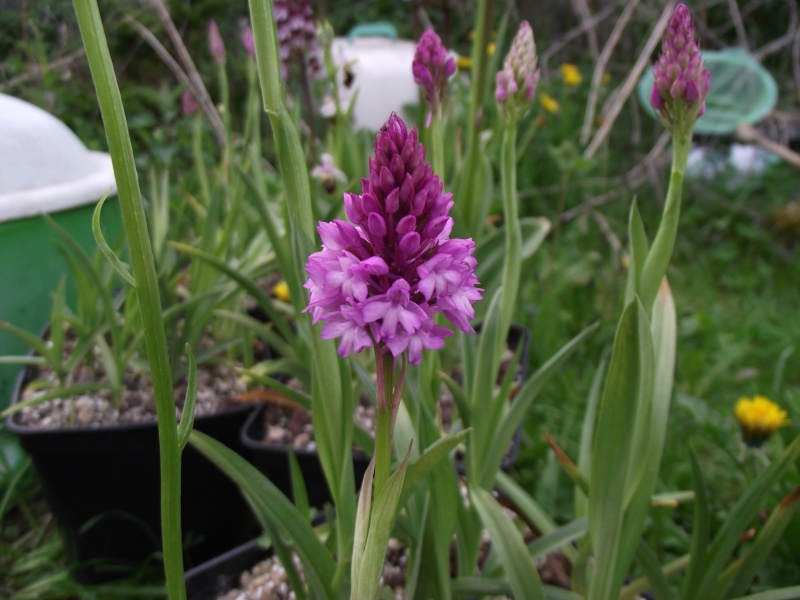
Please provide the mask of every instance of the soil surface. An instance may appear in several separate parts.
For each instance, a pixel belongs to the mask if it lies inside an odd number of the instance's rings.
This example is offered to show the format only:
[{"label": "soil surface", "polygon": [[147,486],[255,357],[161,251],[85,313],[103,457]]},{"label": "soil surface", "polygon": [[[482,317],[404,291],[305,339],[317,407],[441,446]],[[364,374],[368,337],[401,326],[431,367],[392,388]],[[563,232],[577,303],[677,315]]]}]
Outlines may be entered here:
[{"label": "soil surface", "polygon": [[[14,418],[16,424],[33,429],[57,429],[73,427],[95,427],[152,422],[156,422],[156,407],[151,379],[148,373],[132,365],[128,365],[123,377],[121,398],[117,403],[110,387],[42,402],[20,410]],[[237,403],[237,396],[245,392],[246,386],[233,367],[223,364],[198,365],[195,417],[213,414]],[[29,401],[50,393],[59,386],[55,373],[46,366],[30,367],[26,388],[22,392],[22,401]],[[97,360],[93,365],[82,364],[67,375],[64,385],[69,387],[82,384],[101,383],[108,380],[101,361]],[[184,378],[174,383],[174,398],[176,405],[176,418],[180,418],[185,398],[187,382]]]}]

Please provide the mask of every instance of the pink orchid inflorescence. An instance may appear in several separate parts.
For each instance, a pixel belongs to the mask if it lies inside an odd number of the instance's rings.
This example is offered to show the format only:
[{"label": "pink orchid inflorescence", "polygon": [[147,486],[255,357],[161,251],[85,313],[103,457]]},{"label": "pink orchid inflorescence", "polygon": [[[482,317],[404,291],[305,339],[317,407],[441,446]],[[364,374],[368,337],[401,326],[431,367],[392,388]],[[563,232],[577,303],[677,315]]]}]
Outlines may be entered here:
[{"label": "pink orchid inflorescence", "polygon": [[313,11],[309,0],[274,0],[273,8],[276,24],[282,64],[281,69],[284,79],[288,74],[291,63],[297,63],[304,66],[307,64],[312,75],[319,75],[322,70],[318,55],[319,49]]},{"label": "pink orchid inflorescence", "polygon": [[428,29],[422,36],[417,44],[414,58],[412,64],[412,71],[414,80],[420,87],[426,100],[430,106],[430,110],[426,126],[430,125],[431,118],[444,100],[446,92],[448,80],[456,71],[456,63],[454,58],[450,57],[440,38],[433,29]]},{"label": "pink orchid inflorescence", "polygon": [[410,364],[420,364],[423,349],[440,349],[452,331],[435,323],[435,316],[441,312],[456,327],[465,332],[473,331],[469,321],[474,318],[473,304],[483,296],[475,273],[474,242],[470,239],[449,239],[454,220],[448,215],[453,205],[452,193],[443,193],[443,184],[425,159],[425,147],[419,143],[417,129],[409,130],[395,113],[376,135],[373,157],[369,161],[369,179],[362,179],[362,194],[345,193],[344,200],[348,221],[320,222],[318,229],[324,248],[309,257],[306,269],[310,277],[304,286],[311,291],[308,308],[315,322],[326,321],[321,334],[324,339],[342,338],[337,349],[342,357],[374,344],[377,352],[390,352],[395,358],[407,352]]},{"label": "pink orchid inflorescence", "polygon": [[705,68],[695,36],[695,30],[688,8],[682,3],[677,6],[669,23],[662,44],[662,52],[654,68],[655,79],[650,96],[650,103],[665,126],[671,131],[677,122],[683,127],[692,126],[695,119],[704,113],[706,96],[710,87],[710,73]]}]

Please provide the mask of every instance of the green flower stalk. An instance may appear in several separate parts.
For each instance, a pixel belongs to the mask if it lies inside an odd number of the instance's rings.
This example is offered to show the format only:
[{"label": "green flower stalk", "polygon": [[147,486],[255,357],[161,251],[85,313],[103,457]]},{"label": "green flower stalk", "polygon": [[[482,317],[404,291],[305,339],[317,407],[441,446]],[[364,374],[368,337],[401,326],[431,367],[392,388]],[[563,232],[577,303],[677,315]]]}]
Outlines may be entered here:
[{"label": "green flower stalk", "polygon": [[180,429],[176,421],[171,372],[161,304],[151,242],[149,236],[125,114],[99,11],[96,0],[75,0],[74,4],[80,30],[98,97],[118,188],[118,193],[125,231],[129,247],[135,288],[140,308],[143,329],[154,389],[158,425],[161,489],[162,540],[167,589],[170,600],[179,600],[186,597],[183,575],[180,492],[181,470],[181,452],[191,429],[192,415],[184,414]]},{"label": "green flower stalk", "polygon": [[654,69],[655,80],[650,100],[662,123],[672,132],[673,156],[670,180],[663,217],[652,246],[642,267],[641,278],[636,287],[646,311],[650,312],[672,255],[678,227],[682,189],[695,120],[704,113],[706,96],[710,86],[710,75],[704,66],[694,34],[694,29],[688,9],[684,4],[679,4],[675,10],[664,37],[662,53]]},{"label": "green flower stalk", "polygon": [[229,86],[226,69],[226,53],[224,44],[216,22],[211,19],[208,23],[208,34],[209,50],[216,65],[217,69],[217,76],[220,88],[221,103],[223,114],[223,121],[225,129],[226,141],[225,148],[223,152],[223,164],[222,172],[224,177],[227,177],[230,162],[231,142],[231,130]]},{"label": "green flower stalk", "polygon": [[534,38],[530,24],[523,20],[513,40],[502,70],[497,73],[495,96],[500,113],[506,125],[504,132],[502,151],[502,188],[505,230],[505,257],[502,282],[502,296],[500,314],[500,335],[498,339],[498,353],[502,350],[515,308],[521,272],[521,253],[522,237],[518,211],[516,172],[517,154],[517,127],[519,120],[532,104],[539,75]]}]

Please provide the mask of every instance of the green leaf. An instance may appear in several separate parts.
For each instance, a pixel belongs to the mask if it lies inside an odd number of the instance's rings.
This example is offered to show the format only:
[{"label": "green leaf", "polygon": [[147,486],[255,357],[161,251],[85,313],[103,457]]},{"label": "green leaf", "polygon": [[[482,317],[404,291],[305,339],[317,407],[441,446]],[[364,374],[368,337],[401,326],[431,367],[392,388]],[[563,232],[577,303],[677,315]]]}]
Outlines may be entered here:
[{"label": "green leaf", "polygon": [[780,479],[788,468],[792,466],[800,455],[800,436],[798,436],[779,458],[762,471],[736,503],[714,539],[709,550],[707,565],[700,583],[693,591],[697,597],[707,598],[715,585],[718,577],[738,544],[739,537],[746,529],[757,513],[770,490]]},{"label": "green leaf", "polygon": [[[524,382],[496,429],[491,432],[491,443],[484,451],[490,456],[484,459],[484,465],[494,464],[499,465],[510,441],[542,387],[579,345],[597,329],[598,325],[594,324],[585,329],[566,344],[531,376]],[[482,484],[491,485],[496,473],[485,469]],[[500,454],[500,461],[496,458]]]},{"label": "green leaf", "polygon": [[638,209],[637,200],[634,198],[630,208],[628,228],[628,232],[630,243],[630,262],[628,268],[628,276],[626,286],[625,300],[626,304],[630,303],[635,295],[640,292],[639,287],[642,271],[648,250],[648,243],[643,223]]},{"label": "green leaf", "polygon": [[246,495],[255,509],[261,513],[262,518],[266,519],[293,541],[295,550],[304,565],[307,580],[315,598],[334,600],[337,596],[330,587],[336,569],[333,557],[320,541],[309,523],[292,503],[261,473],[247,461],[211,437],[196,431],[191,431],[190,442],[193,446],[227,475]]},{"label": "green leaf", "polygon": [[697,588],[706,569],[708,549],[710,538],[710,517],[706,485],[699,462],[694,451],[690,446],[690,456],[694,479],[695,497],[694,518],[690,554],[690,561],[682,589],[681,597],[685,600],[689,600],[693,597],[693,593]]},{"label": "green leaf", "polygon": [[671,600],[672,596],[669,585],[655,553],[642,539],[636,553],[637,562],[648,580],[650,589],[658,600]]},{"label": "green leaf", "polygon": [[93,213],[92,222],[92,229],[96,243],[117,274],[126,282],[133,287],[136,287],[136,282],[127,265],[123,263],[106,241],[100,223],[100,218],[103,205],[108,196],[106,193],[98,202]]},{"label": "green leaf", "polygon": [[370,514],[369,523],[369,529],[364,546],[364,553],[356,575],[353,579],[353,587],[352,600],[373,600],[377,592],[380,576],[384,565],[387,545],[391,533],[408,463],[408,453],[400,466],[390,477],[378,494]]},{"label": "green leaf", "polygon": [[18,339],[47,361],[48,365],[52,368],[57,371],[61,360],[60,356],[53,356],[47,344],[42,337],[33,334],[21,328],[4,321],[0,321],[0,330],[4,330]]},{"label": "green leaf", "polygon": [[189,344],[187,343],[185,347],[187,354],[189,365],[187,386],[182,414],[178,427],[178,447],[181,452],[189,441],[189,437],[193,427],[195,412],[197,388],[197,365]]},{"label": "green leaf", "polygon": [[631,483],[630,463],[633,446],[631,424],[637,417],[637,412],[645,397],[649,402],[653,384],[653,352],[649,321],[638,298],[634,298],[623,314],[617,329],[606,385],[600,407],[594,445],[592,453],[589,502],[589,514],[590,531],[595,557],[595,564],[592,572],[590,588],[592,600],[610,600],[617,595],[622,581],[617,573],[621,570],[620,555],[631,549],[623,547],[623,519],[627,502],[631,495],[628,487]]},{"label": "green leaf", "polygon": [[290,445],[288,454],[290,473],[290,479],[293,499],[295,504],[301,514],[307,517],[309,516],[309,503],[306,486],[300,466],[293,448]]},{"label": "green leaf", "polygon": [[494,549],[498,553],[515,598],[524,598],[528,600],[545,600],[544,591],[535,564],[530,556],[518,530],[504,511],[488,491],[478,487],[470,486],[470,497],[482,521],[489,532]]},{"label": "green leaf", "polygon": [[430,445],[419,458],[409,464],[401,494],[400,506],[403,506],[408,499],[413,493],[417,485],[424,481],[429,473],[443,460],[470,434],[472,430],[468,429],[445,437]]},{"label": "green leaf", "polygon": [[355,582],[362,568],[364,560],[366,546],[366,542],[369,530],[371,506],[375,461],[374,455],[365,473],[359,495],[358,505],[356,517],[351,567],[351,578]]},{"label": "green leaf", "polygon": [[795,587],[790,587],[767,591],[737,598],[733,600],[797,600],[800,596],[800,586],[793,586]]},{"label": "green leaf", "polygon": [[260,308],[264,310],[270,318],[275,326],[287,340],[293,339],[296,334],[292,332],[285,318],[274,309],[271,298],[248,276],[219,258],[215,255],[180,242],[169,241],[168,245],[177,250],[206,262],[225,274],[237,283],[255,299]]},{"label": "green leaf", "polygon": [[[581,473],[589,476],[591,465],[591,450],[593,442],[597,407],[599,403],[606,363],[606,359],[604,356],[599,363],[593,379],[588,398],[582,426],[581,437],[577,466]],[[586,516],[588,512],[588,496],[576,485],[574,500],[576,517]]]},{"label": "green leaf", "polygon": [[800,507],[800,486],[797,486],[789,495],[785,497],[772,514],[764,526],[753,544],[736,564],[738,571],[728,590],[722,589],[718,595],[726,597],[737,596],[745,593],[752,583],[758,571],[768,558],[770,553],[781,538]]},{"label": "green leaf", "polygon": [[511,477],[502,471],[498,473],[496,482],[499,490],[508,497],[524,517],[537,527],[542,534],[546,535],[557,529],[557,524],[533,498]]},{"label": "green leaf", "polygon": [[[531,557],[535,559],[561,548],[561,553],[569,558],[569,554],[575,554],[574,549],[569,545],[574,541],[584,536],[588,529],[588,519],[584,517],[570,522],[553,530],[529,543],[528,550]],[[568,553],[564,551],[567,549],[572,552]]]}]

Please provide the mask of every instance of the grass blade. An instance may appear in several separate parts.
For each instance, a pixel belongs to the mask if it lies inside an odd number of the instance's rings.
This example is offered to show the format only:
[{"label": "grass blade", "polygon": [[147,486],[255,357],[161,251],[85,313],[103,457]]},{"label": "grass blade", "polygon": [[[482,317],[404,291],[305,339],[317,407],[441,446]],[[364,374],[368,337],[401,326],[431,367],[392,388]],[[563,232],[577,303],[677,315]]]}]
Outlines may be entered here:
[{"label": "grass blade", "polygon": [[470,486],[470,495],[481,520],[489,532],[494,548],[498,553],[515,598],[524,598],[530,600],[545,600],[545,595],[535,564],[530,556],[518,530],[489,492],[481,488]]}]

